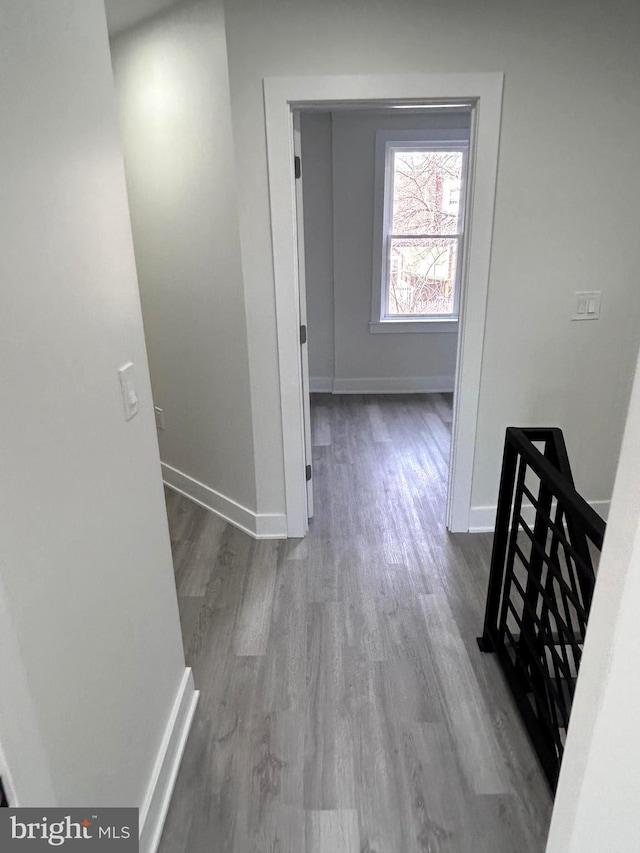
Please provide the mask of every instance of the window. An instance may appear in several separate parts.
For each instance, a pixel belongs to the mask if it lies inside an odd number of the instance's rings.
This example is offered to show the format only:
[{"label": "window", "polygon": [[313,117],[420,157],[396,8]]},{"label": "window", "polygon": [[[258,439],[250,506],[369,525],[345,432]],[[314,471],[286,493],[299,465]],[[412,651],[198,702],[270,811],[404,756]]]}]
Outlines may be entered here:
[{"label": "window", "polygon": [[397,134],[377,133],[376,233],[374,237],[374,274],[371,331],[456,331],[459,305],[468,142],[468,129],[445,132],[458,139],[425,139],[425,131]]}]

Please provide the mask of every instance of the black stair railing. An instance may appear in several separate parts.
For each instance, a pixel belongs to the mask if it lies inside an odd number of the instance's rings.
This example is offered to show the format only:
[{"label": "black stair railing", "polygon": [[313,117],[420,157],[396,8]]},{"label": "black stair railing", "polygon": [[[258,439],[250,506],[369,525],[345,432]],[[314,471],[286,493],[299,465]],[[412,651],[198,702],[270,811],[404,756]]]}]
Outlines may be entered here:
[{"label": "black stair railing", "polygon": [[606,524],[575,489],[562,431],[556,428],[509,428],[506,434],[483,634],[477,641],[482,652],[495,652],[552,790],[556,789],[596,576],[594,561],[600,555]]}]

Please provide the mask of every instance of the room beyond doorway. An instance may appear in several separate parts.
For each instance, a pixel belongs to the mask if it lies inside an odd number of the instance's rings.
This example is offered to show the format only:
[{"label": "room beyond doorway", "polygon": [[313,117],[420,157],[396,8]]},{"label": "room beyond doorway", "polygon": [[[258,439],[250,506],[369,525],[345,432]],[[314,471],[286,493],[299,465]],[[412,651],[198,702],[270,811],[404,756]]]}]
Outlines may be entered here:
[{"label": "room beyond doorway", "polygon": [[[468,190],[472,175],[468,164],[473,105],[461,103],[404,110],[393,107],[302,111],[294,113],[294,139],[302,164],[296,184],[296,200],[301,324],[308,329],[302,349],[303,399],[307,407],[307,390],[337,393],[396,393],[455,392],[461,294],[465,288],[466,218]],[[306,462],[311,463],[309,416],[305,410]],[[313,516],[313,479],[308,483],[308,516]],[[444,500],[442,522],[447,517]]]}]

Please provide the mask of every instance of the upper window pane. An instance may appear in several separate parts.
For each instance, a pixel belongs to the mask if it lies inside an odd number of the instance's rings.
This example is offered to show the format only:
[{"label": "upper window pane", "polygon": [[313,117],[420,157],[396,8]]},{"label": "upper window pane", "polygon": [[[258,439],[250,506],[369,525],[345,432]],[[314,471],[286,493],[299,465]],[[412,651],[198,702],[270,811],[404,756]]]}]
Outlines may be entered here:
[{"label": "upper window pane", "polygon": [[459,151],[419,150],[395,150],[393,154],[393,204],[391,233],[397,235],[446,235],[459,233],[460,198],[462,183],[463,153]]}]

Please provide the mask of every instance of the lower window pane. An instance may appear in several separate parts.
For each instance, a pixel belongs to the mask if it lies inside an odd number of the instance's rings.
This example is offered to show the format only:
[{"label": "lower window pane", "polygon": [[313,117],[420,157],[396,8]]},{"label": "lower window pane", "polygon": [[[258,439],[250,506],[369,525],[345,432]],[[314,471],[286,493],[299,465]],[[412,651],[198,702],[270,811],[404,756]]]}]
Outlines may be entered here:
[{"label": "lower window pane", "polygon": [[456,279],[457,249],[457,238],[389,238],[389,282],[387,295],[386,316],[410,315],[443,315],[452,314],[454,309],[454,291]]}]

